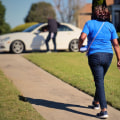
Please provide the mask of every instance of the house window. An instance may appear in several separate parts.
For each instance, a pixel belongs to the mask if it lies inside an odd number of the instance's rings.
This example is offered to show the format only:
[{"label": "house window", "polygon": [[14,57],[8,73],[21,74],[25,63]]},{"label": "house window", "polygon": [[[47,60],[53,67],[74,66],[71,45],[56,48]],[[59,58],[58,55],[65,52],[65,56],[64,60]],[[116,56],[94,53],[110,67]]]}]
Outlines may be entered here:
[{"label": "house window", "polygon": [[120,4],[120,0],[115,0],[115,4]]},{"label": "house window", "polygon": [[115,11],[115,29],[116,27],[117,31],[120,31],[120,21],[119,23],[120,17],[120,11]]}]

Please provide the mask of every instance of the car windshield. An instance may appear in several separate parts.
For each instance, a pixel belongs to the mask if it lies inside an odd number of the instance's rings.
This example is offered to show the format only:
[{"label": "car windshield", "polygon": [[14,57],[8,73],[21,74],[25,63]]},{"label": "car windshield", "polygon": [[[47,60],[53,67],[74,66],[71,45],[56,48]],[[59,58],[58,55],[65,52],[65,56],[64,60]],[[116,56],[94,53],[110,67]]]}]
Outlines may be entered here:
[{"label": "car windshield", "polygon": [[36,24],[24,30],[23,32],[31,32],[32,31],[39,26],[43,24],[44,23],[38,23],[40,24]]}]

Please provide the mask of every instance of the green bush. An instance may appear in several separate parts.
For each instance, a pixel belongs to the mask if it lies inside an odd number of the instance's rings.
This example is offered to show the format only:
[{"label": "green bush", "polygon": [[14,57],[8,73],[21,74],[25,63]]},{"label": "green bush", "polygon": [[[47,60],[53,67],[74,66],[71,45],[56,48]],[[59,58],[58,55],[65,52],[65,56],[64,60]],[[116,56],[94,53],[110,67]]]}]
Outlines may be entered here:
[{"label": "green bush", "polygon": [[2,24],[0,24],[0,35],[4,34],[9,33],[11,28],[10,29],[10,25],[5,22]]},{"label": "green bush", "polygon": [[31,23],[27,23],[14,27],[16,28],[11,29],[11,32],[20,32],[31,26],[35,24],[39,24],[36,22],[29,22]]},{"label": "green bush", "polygon": [[120,45],[120,32],[118,32],[118,38],[119,36],[118,41]]}]

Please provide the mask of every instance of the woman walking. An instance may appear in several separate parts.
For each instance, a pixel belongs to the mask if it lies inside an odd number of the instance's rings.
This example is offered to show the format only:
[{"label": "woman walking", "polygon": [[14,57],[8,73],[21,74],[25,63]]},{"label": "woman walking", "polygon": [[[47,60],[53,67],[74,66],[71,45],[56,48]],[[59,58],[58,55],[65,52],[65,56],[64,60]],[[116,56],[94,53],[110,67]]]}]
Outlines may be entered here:
[{"label": "woman walking", "polygon": [[120,70],[120,50],[119,45],[117,39],[118,37],[115,29],[112,23],[110,23],[110,14],[108,10],[108,8],[102,6],[98,6],[95,8],[94,15],[94,19],[92,20],[87,21],[80,36],[78,45],[79,49],[80,49],[87,36],[88,38],[88,44],[87,49],[88,47],[88,54],[87,52],[88,58],[88,62],[94,78],[96,90],[95,92],[95,96],[92,104],[93,104],[94,109],[99,109],[99,107],[101,108],[101,112],[97,114],[97,117],[102,118],[108,118],[107,108],[107,104],[105,96],[104,83],[104,77],[111,63],[113,56],[112,44],[115,51],[117,59],[117,66]]}]

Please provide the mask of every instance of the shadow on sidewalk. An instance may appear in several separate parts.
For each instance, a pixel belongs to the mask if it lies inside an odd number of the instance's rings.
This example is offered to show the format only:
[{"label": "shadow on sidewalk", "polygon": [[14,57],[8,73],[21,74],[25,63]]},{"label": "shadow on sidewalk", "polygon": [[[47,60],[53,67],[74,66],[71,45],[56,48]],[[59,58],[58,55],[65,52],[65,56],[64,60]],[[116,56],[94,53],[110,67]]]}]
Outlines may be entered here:
[{"label": "shadow on sidewalk", "polygon": [[88,107],[79,105],[71,104],[56,102],[47,100],[39,99],[35,99],[27,97],[24,98],[29,102],[29,103],[42,106],[50,108],[61,109],[59,110],[64,110],[74,113],[83,115],[91,117],[96,117],[96,116],[91,114],[78,111],[74,110],[68,107],[78,107],[82,108],[91,109],[91,108],[89,105]]}]

